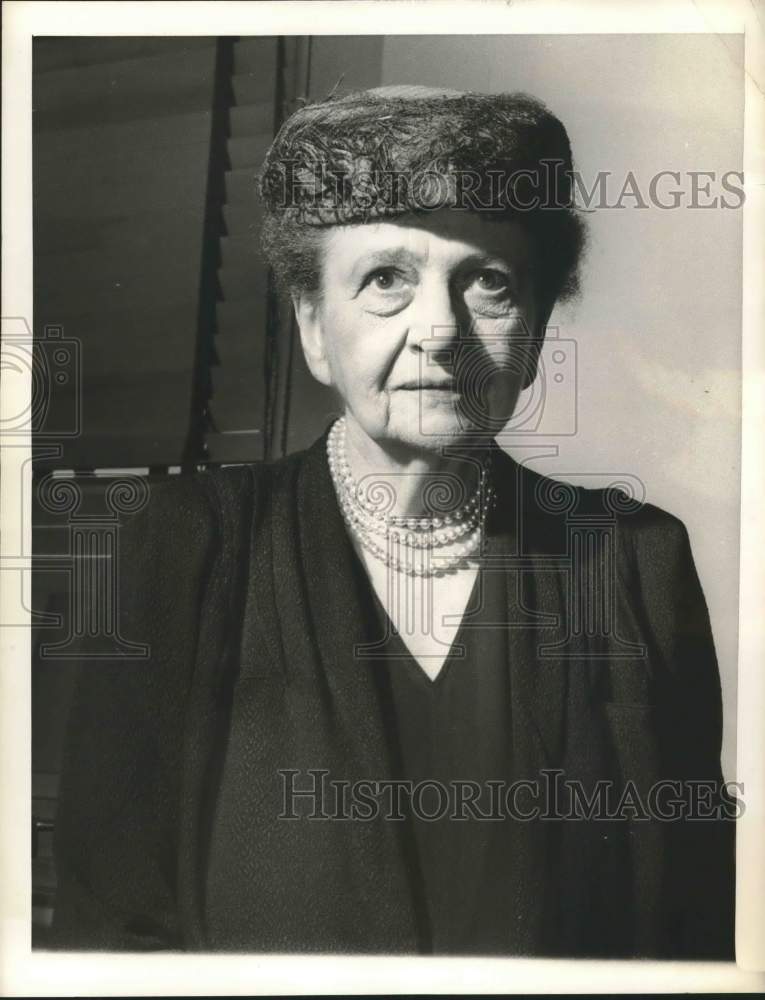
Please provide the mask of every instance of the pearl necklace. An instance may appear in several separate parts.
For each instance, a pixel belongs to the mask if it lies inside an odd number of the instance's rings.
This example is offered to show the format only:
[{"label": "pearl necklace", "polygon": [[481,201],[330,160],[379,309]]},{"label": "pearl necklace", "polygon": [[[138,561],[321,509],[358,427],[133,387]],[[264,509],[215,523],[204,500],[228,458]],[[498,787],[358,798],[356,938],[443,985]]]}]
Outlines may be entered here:
[{"label": "pearl necklace", "polygon": [[[345,448],[345,418],[340,418],[331,428],[327,444],[329,466],[338,499],[346,524],[363,547],[386,565],[413,576],[431,576],[444,573],[465,563],[479,547],[488,511],[495,502],[495,493],[489,481],[488,466],[484,465],[474,494],[462,508],[432,517],[418,517],[396,514],[391,511],[393,498],[382,483],[374,484],[368,492],[354,480],[347,462]],[[449,556],[433,552],[439,548],[458,541],[468,536]],[[388,509],[381,509],[383,499],[388,501]],[[398,554],[403,546],[405,558]],[[374,536],[383,538],[379,543]]]}]

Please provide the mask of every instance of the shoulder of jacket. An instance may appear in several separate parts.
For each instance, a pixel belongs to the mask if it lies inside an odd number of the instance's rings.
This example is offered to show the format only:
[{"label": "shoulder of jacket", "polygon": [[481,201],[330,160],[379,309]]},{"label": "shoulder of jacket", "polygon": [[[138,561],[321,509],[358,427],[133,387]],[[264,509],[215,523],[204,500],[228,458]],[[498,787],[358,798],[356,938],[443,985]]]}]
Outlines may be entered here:
[{"label": "shoulder of jacket", "polygon": [[265,506],[264,501],[280,479],[298,467],[303,453],[296,453],[273,462],[263,462],[202,468],[193,471],[143,479],[138,483],[132,483],[130,503],[123,507],[124,515],[122,523],[132,544],[161,551],[163,547],[177,550],[185,546],[197,551],[234,533]]},{"label": "shoulder of jacket", "polygon": [[526,497],[533,498],[540,510],[552,513],[597,514],[611,515],[619,522],[630,525],[638,532],[657,531],[673,535],[682,535],[686,529],[681,519],[667,510],[632,495],[620,483],[604,486],[590,487],[545,475],[510,459],[511,463],[521,470]]},{"label": "shoulder of jacket", "polygon": [[144,479],[136,490],[136,501],[127,512],[127,525],[142,534],[148,531],[175,533],[186,528],[196,533],[204,530],[215,516],[215,504],[209,485],[200,472],[186,474],[168,475]]},{"label": "shoulder of jacket", "polygon": [[292,474],[298,467],[305,452],[297,452],[269,462],[257,462],[226,466],[210,467],[192,475],[198,477],[198,488],[212,495],[219,505],[237,508],[254,503],[261,503],[281,479]]},{"label": "shoulder of jacket", "polygon": [[688,533],[685,525],[680,518],[668,511],[633,495],[618,482],[605,486],[590,487],[543,474],[523,465],[505,453],[502,460],[504,477],[517,476],[525,513],[544,522],[551,519],[557,522],[567,518],[585,521],[589,519],[613,524],[620,539],[633,548],[651,547],[655,545],[665,545],[670,548],[680,547],[687,543]]}]

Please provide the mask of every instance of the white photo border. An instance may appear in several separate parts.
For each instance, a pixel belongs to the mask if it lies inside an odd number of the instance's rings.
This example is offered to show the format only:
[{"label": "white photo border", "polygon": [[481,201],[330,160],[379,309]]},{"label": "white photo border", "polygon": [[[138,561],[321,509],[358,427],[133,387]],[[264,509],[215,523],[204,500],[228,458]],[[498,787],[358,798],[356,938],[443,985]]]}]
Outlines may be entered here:
[{"label": "white photo border", "polygon": [[[31,867],[28,860],[31,800],[30,733],[31,704],[29,607],[31,592],[29,565],[19,561],[20,574],[0,574],[0,621],[17,623],[0,631],[0,990],[9,996],[475,993],[756,992],[765,989],[765,704],[765,592],[763,499],[765,484],[761,428],[765,427],[765,210],[765,6],[758,0],[631,0],[623,3],[531,0],[519,5],[492,0],[369,0],[288,0],[284,2],[36,2],[7,0],[3,7],[3,64],[2,323],[22,316],[32,330],[32,199],[31,56],[33,35],[236,35],[259,34],[340,35],[520,33],[743,33],[745,37],[745,179],[743,317],[741,540],[737,779],[746,788],[746,812],[737,825],[737,963],[601,962],[582,960],[253,956],[71,954],[31,952]],[[4,552],[31,552],[29,517],[21,517],[22,477],[31,475],[29,439],[1,440],[0,511]],[[30,398],[30,378],[3,369],[0,419],[21,411]]]}]

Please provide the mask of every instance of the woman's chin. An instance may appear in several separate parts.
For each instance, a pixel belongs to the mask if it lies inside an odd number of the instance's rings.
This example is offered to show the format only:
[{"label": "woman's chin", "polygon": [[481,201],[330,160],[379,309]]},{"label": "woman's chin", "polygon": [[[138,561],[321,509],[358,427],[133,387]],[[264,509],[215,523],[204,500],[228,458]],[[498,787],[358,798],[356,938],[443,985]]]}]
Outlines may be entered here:
[{"label": "woman's chin", "polygon": [[440,451],[446,447],[460,445],[494,436],[491,431],[484,431],[463,416],[445,409],[438,411],[423,410],[414,418],[395,422],[390,428],[393,436],[402,443],[427,451]]}]

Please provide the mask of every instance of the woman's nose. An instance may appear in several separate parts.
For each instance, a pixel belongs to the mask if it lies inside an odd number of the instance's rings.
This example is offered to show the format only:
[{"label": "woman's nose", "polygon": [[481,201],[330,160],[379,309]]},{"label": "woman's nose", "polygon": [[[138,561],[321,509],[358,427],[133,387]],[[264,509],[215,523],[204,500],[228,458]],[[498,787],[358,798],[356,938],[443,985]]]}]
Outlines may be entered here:
[{"label": "woman's nose", "polygon": [[466,327],[465,309],[447,280],[440,280],[421,285],[414,303],[415,309],[410,313],[411,319],[408,340],[412,349],[420,351],[438,351],[452,346]]}]

